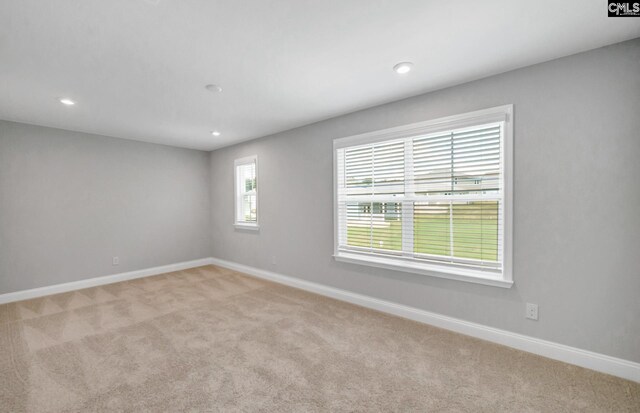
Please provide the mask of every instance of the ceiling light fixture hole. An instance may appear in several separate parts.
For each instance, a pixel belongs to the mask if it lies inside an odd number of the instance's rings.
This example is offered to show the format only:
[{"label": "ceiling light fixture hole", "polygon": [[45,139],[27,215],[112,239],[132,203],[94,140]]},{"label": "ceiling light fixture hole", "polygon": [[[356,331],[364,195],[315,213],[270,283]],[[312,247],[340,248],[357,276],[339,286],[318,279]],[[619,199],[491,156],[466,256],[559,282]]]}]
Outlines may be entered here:
[{"label": "ceiling light fixture hole", "polygon": [[207,90],[213,93],[219,93],[223,90],[221,86],[214,84],[207,84],[205,87]]},{"label": "ceiling light fixture hole", "polygon": [[396,64],[393,68],[394,71],[399,74],[405,74],[411,71],[413,64],[412,62],[401,62]]}]

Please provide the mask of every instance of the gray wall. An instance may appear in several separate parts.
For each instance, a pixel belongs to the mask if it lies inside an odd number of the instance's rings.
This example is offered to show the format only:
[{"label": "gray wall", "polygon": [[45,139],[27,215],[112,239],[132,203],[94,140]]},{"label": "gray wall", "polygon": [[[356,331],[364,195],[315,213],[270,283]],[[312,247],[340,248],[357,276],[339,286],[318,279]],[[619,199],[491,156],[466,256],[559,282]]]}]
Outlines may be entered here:
[{"label": "gray wall", "polygon": [[[0,293],[4,293],[201,258],[210,256],[210,197],[209,154],[205,152],[144,143],[9,122],[0,121]],[[120,256],[120,265],[112,266],[112,256]]]},{"label": "gray wall", "polygon": [[[640,92],[640,39],[622,43],[366,110],[212,152],[211,156],[213,256],[503,329],[639,362],[640,354]],[[504,289],[335,262],[333,258],[332,140],[339,137],[511,103],[515,104],[514,288]],[[233,230],[233,159],[252,154],[259,156],[260,233]],[[525,301],[540,304],[539,322],[524,319]]]}]

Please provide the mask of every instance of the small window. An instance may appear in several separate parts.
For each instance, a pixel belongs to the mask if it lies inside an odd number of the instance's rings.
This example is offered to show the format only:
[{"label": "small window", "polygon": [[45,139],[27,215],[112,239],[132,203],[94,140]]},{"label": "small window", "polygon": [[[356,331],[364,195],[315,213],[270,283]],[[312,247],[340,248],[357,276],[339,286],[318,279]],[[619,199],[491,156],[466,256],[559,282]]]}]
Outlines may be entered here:
[{"label": "small window", "polygon": [[512,106],[504,106],[335,140],[335,256],[337,260],[505,287],[512,286],[511,260],[512,146]]},{"label": "small window", "polygon": [[255,155],[235,160],[235,226],[241,228],[254,229],[258,229],[258,200],[257,177],[257,157]]}]

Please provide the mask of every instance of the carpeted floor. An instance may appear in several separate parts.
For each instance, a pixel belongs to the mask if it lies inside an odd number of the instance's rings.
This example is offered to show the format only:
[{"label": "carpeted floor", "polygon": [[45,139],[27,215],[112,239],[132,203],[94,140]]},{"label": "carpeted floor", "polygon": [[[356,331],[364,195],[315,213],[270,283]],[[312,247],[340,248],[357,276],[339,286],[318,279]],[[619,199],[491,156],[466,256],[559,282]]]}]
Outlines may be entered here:
[{"label": "carpeted floor", "polygon": [[39,412],[124,411],[139,412],[216,411],[313,412],[317,411],[522,412],[640,412],[640,385],[555,361],[257,279],[217,267],[209,266],[0,306],[0,410],[4,412]]}]

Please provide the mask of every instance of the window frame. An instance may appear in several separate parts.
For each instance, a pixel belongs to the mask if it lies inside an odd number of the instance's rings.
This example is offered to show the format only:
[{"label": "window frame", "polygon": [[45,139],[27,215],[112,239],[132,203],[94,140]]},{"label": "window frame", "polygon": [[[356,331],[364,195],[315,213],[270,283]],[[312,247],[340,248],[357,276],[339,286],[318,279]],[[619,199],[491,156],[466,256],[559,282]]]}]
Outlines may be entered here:
[{"label": "window frame", "polygon": [[[252,155],[234,160],[234,227],[240,229],[259,230],[259,207],[258,168],[258,159],[257,155]],[[242,203],[239,199],[247,192],[240,192],[241,184],[238,180],[239,178],[238,170],[240,166],[251,164],[255,164],[255,174],[256,186],[255,190],[256,204],[256,221],[252,222],[239,220],[239,218],[242,214]]]},{"label": "window frame", "polygon": [[[513,105],[509,104],[471,112],[375,131],[333,140],[334,250],[333,256],[336,261],[345,262],[468,282],[500,287],[509,288],[513,285],[513,163]],[[400,139],[404,139],[415,136],[482,125],[491,123],[502,123],[502,172],[503,226],[502,265],[501,272],[495,275],[487,271],[482,271],[457,264],[428,262],[420,262],[403,258],[401,253],[397,256],[379,255],[370,252],[362,253],[341,250],[339,243],[340,232],[338,193],[338,149]]]}]

